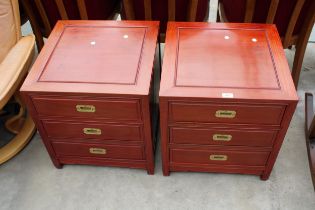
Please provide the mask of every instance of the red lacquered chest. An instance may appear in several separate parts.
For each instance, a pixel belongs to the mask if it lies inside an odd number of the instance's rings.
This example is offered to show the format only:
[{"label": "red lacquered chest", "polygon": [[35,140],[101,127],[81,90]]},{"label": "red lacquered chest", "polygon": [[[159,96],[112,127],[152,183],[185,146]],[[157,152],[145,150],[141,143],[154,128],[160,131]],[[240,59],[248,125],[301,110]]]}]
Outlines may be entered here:
[{"label": "red lacquered chest", "polygon": [[260,175],[263,180],[268,179],[277,157],[296,106],[298,99],[276,27],[272,25],[252,24],[181,23],[170,22],[168,26],[164,56],[160,89],[161,146],[164,175],[169,175],[170,171],[189,171],[235,173]]},{"label": "red lacquered chest", "polygon": [[57,168],[61,168],[63,164],[88,164],[110,166],[116,166],[146,169],[150,175],[154,173],[154,157],[157,108],[153,85],[155,72],[153,65],[155,60],[159,26],[159,22],[113,21],[61,21],[58,22],[32,68],[21,89],[22,94],[53,162]]}]

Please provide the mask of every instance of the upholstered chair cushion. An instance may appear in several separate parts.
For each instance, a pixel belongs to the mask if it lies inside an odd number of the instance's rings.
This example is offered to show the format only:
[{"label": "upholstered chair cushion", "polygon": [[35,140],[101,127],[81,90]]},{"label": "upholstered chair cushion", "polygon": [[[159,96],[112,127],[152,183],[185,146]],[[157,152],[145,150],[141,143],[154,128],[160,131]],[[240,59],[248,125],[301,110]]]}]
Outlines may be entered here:
[{"label": "upholstered chair cushion", "polygon": [[11,49],[8,53],[4,60],[0,64],[0,110],[4,106],[16,90],[18,86],[27,74],[28,68],[30,65],[34,56],[34,51],[35,39],[34,35],[30,35],[20,39]]},{"label": "upholstered chair cushion", "polygon": [[17,17],[13,14],[19,14],[19,11],[18,4],[17,0],[0,0],[0,23],[1,27],[0,34],[0,63],[2,62],[6,55],[9,51],[16,43],[19,40],[20,36],[20,17]]}]

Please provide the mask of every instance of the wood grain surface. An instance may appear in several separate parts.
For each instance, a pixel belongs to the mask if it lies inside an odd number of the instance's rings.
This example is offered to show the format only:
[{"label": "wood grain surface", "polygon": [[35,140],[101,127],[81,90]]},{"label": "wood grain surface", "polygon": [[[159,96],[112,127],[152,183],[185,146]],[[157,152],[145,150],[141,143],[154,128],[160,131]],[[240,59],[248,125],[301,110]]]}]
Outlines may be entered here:
[{"label": "wood grain surface", "polygon": [[165,48],[160,89],[160,109],[161,145],[163,173],[166,177],[173,171],[186,171],[251,174],[259,175],[263,181],[268,179],[272,170],[294,112],[298,99],[278,33],[275,26],[263,24],[244,24],[232,23],[228,24],[212,23],[183,23],[169,22]]},{"label": "wood grain surface", "polygon": [[35,122],[46,148],[56,168],[62,168],[63,164],[85,164],[105,166],[113,166],[145,169],[150,174],[154,174],[155,162],[154,164],[156,126],[151,125],[151,121],[158,121],[156,113],[150,112],[151,103],[150,99],[156,95],[153,81],[157,72],[154,67],[155,58],[160,59],[156,54],[159,22],[153,21],[59,21],[54,28],[44,47],[40,53],[23,85],[21,91],[30,113]]}]

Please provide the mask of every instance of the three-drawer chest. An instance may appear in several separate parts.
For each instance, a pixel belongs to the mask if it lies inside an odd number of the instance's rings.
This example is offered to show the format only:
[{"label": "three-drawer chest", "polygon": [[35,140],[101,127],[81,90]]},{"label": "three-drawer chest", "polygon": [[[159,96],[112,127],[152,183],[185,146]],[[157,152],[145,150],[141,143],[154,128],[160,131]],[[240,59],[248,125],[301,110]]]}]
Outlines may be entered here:
[{"label": "three-drawer chest", "polygon": [[154,92],[154,63],[156,55],[159,22],[111,21],[59,21],[56,25],[32,68],[21,89],[21,93],[35,122],[47,150],[55,166],[60,169],[63,164],[86,164],[110,166],[115,166],[146,169],[150,175],[154,173],[154,161],[155,139],[157,120],[157,102]]},{"label": "three-drawer chest", "polygon": [[298,99],[278,33],[275,26],[258,24],[182,23],[170,22],[168,26],[160,87],[160,111],[161,143],[163,170],[163,175],[169,175],[170,171],[189,171],[251,174],[259,175],[263,181],[268,179],[274,165],[295,109]]}]

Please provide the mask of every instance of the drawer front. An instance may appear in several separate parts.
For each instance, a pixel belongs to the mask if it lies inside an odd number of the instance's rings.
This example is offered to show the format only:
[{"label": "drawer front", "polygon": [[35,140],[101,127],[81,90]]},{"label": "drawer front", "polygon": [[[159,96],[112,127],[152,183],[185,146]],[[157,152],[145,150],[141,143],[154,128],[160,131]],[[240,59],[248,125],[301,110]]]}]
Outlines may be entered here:
[{"label": "drawer front", "polygon": [[53,138],[69,138],[71,141],[71,138],[96,139],[113,140],[136,141],[142,141],[141,129],[141,125],[130,125],[112,124],[108,124],[88,123],[90,122],[82,123],[64,122],[46,121],[42,121],[45,130],[48,137]]},{"label": "drawer front", "polygon": [[170,120],[177,122],[200,122],[231,123],[258,124],[267,124],[280,125],[281,121],[283,115],[285,110],[285,106],[277,105],[224,105],[216,104],[176,103],[171,103],[170,108]]},{"label": "drawer front", "polygon": [[143,148],[142,146],[124,146],[116,145],[94,144],[87,144],[69,143],[57,142],[53,142],[52,144],[57,157],[68,156],[91,157],[107,158],[120,159],[131,159],[140,160],[144,159]]},{"label": "drawer front", "polygon": [[170,142],[178,144],[188,144],[211,145],[224,145],[257,146],[261,146],[272,147],[274,140],[278,134],[276,130],[267,131],[257,130],[247,130],[225,129],[215,129],[193,128],[188,128],[170,127]]},{"label": "drawer front", "polygon": [[108,99],[101,100],[83,100],[71,98],[53,98],[31,97],[36,110],[39,115],[48,116],[65,116],[74,117],[97,118],[102,118],[118,120],[141,120],[139,101],[134,99],[126,100],[106,100]]},{"label": "drawer front", "polygon": [[261,166],[265,165],[269,155],[269,152],[250,152],[238,151],[234,151],[202,150],[179,149],[171,149],[170,153],[171,157],[171,162],[178,163],[185,163],[206,164],[229,165],[234,165],[255,166]]}]

